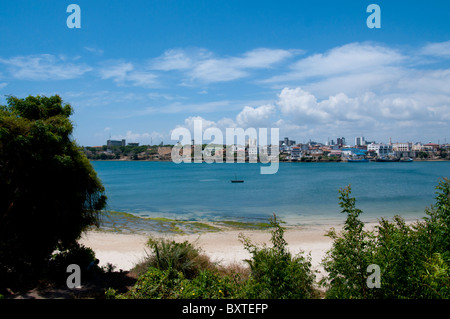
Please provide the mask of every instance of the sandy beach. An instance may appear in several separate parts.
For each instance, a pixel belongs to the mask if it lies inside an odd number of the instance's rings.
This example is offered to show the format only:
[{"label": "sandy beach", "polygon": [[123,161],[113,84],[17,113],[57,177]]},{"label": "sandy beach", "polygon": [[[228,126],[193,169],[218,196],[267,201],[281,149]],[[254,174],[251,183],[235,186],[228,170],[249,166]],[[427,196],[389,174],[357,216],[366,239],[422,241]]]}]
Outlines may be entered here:
[{"label": "sandy beach", "polygon": [[[181,242],[186,240],[201,248],[211,259],[224,265],[234,263],[241,263],[245,264],[244,260],[250,257],[239,238],[240,233],[246,236],[255,244],[270,244],[270,230],[223,230],[225,231],[186,235],[166,235],[162,233],[155,234],[151,237],[157,238],[161,237],[173,239]],[[146,256],[146,245],[149,235],[133,234],[124,234],[108,232],[90,231],[83,235],[79,242],[84,245],[93,249],[102,266],[109,263],[115,265],[117,270],[128,270]],[[319,279],[324,272],[320,264],[326,253],[331,248],[332,240],[324,234],[333,226],[287,227],[284,237],[288,244],[288,250],[295,255],[301,251],[311,254],[313,268],[319,271]],[[340,226],[334,226],[337,230]]]}]

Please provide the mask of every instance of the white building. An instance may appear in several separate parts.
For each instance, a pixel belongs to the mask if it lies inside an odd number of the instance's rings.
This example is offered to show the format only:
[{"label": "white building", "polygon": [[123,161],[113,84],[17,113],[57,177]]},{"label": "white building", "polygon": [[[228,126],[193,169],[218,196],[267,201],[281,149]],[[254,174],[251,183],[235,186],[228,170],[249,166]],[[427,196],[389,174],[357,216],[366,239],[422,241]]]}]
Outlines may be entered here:
[{"label": "white building", "polygon": [[423,144],[419,142],[417,143],[416,143],[412,146],[412,150],[414,151],[421,152],[419,151],[424,151],[425,149]]},{"label": "white building", "polygon": [[301,147],[297,146],[293,146],[291,150],[291,160],[300,160],[302,156],[302,152]]},{"label": "white building", "polygon": [[408,142],[409,143],[392,143],[392,147],[393,151],[402,152],[408,152],[412,151],[412,143]]},{"label": "white building", "polygon": [[381,157],[386,156],[387,156],[393,153],[393,149],[392,145],[379,143],[376,144],[374,143],[367,145],[367,149],[369,152],[372,151],[376,152],[377,156]]},{"label": "white building", "polygon": [[410,142],[406,142],[408,143],[392,143],[393,152],[398,156],[401,157],[413,157],[415,156],[415,152],[413,150],[413,144]]},{"label": "white building", "polygon": [[248,143],[248,154],[249,160],[257,160],[258,154],[257,138],[249,138]]}]

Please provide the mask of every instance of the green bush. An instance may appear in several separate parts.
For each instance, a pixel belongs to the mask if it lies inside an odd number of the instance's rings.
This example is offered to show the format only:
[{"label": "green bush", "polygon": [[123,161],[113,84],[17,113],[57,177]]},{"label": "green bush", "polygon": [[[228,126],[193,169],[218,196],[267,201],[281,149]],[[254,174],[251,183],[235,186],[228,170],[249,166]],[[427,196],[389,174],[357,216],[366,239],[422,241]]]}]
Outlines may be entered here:
[{"label": "green bush", "polygon": [[182,273],[172,269],[163,270],[151,267],[146,273],[140,276],[132,289],[125,294],[114,296],[118,299],[175,299],[181,297],[181,288],[186,281]]},{"label": "green bush", "polygon": [[174,270],[182,273],[185,278],[191,279],[195,277],[201,269],[205,269],[212,266],[212,264],[207,256],[203,255],[200,249],[187,241],[179,243],[173,240],[161,239],[157,240],[150,238],[147,244],[151,251],[144,261],[135,267],[135,271],[139,274],[146,272],[148,268],[157,268],[163,270],[173,269]]},{"label": "green bush", "polygon": [[[327,289],[326,298],[387,298],[391,299],[404,298],[420,299],[427,298],[449,298],[450,274],[449,270],[450,258],[450,182],[444,178],[436,187],[436,204],[426,211],[427,216],[420,221],[408,225],[400,216],[395,216],[392,222],[382,218],[374,231],[365,230],[364,223],[359,220],[359,215],[363,212],[355,207],[355,199],[350,197],[350,186],[340,191],[340,205],[343,209],[342,212],[348,215],[341,234],[337,234],[333,229],[327,234],[334,239],[333,245],[323,262],[324,268],[329,274],[321,283]],[[373,263],[380,267],[381,288],[368,288],[367,281],[367,267]]]},{"label": "green bush", "polygon": [[287,244],[284,238],[284,229],[277,220],[275,215],[269,220],[273,228],[271,239],[273,247],[268,247],[265,245],[258,247],[250,242],[249,238],[241,237],[242,241],[246,249],[251,253],[252,257],[250,260],[246,260],[250,266],[251,272],[250,278],[246,284],[245,293],[245,298],[266,299],[284,299],[293,298],[298,299],[313,298],[317,296],[316,290],[314,286],[315,276],[311,269],[311,256],[305,257],[300,253],[294,257],[287,249]]},{"label": "green bush", "polygon": [[214,299],[237,298],[242,288],[236,277],[220,275],[217,271],[209,270],[202,270],[195,278],[187,282],[185,286],[181,288],[182,293],[180,298],[189,299]]},{"label": "green bush", "polygon": [[172,268],[164,270],[158,268],[150,267],[147,272],[139,277],[136,283],[131,290],[124,294],[117,294],[116,290],[110,289],[106,291],[106,297],[110,299],[116,298],[117,299],[212,299],[235,298],[239,293],[241,286],[235,277],[221,275],[216,271],[207,269],[199,271],[198,275],[191,279],[185,278],[182,273]]},{"label": "green bush", "polygon": [[[77,264],[80,268],[83,274],[87,274],[86,270],[89,265],[96,260],[94,251],[92,249],[78,243],[74,243],[68,247],[63,248],[59,247],[60,250],[54,252],[49,260],[48,265],[45,270],[48,279],[54,280],[58,283],[64,283],[68,275],[67,271],[67,267],[71,264]],[[102,271],[98,266],[94,266],[91,271]],[[82,279],[86,277],[83,275]]]}]

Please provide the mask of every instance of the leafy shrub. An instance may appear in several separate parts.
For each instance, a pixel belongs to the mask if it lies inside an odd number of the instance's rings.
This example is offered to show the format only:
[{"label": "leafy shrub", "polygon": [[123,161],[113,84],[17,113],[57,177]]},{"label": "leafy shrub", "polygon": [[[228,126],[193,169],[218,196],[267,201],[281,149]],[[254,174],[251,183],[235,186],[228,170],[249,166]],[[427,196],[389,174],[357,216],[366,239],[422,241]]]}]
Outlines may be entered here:
[{"label": "leafy shrub", "polygon": [[[85,274],[85,271],[90,264],[96,260],[94,251],[92,249],[78,243],[76,243],[64,248],[60,247],[61,250],[54,252],[51,257],[48,263],[48,267],[46,269],[47,277],[60,283],[65,282],[68,275],[66,271],[68,266],[71,264],[77,264],[80,268],[83,274]],[[93,271],[102,271],[98,266],[94,266]],[[83,278],[86,276],[82,276],[82,280]]]},{"label": "leafy shrub", "polygon": [[[119,299],[175,299],[181,297],[180,287],[183,287],[183,282],[187,283],[186,280],[181,272],[171,269],[162,270],[151,266],[146,273],[140,276],[132,289],[125,294],[114,296]],[[110,292],[109,297],[112,297]]]},{"label": "leafy shrub", "polygon": [[[350,186],[340,191],[340,205],[347,217],[342,233],[338,235],[332,228],[328,234],[334,240],[332,249],[328,253],[323,262],[325,269],[330,274],[322,283],[327,289],[326,298],[337,298],[449,298],[450,274],[449,270],[450,258],[450,182],[444,178],[436,187],[436,204],[426,211],[427,217],[408,226],[402,217],[395,216],[392,222],[382,218],[376,227],[376,231],[368,231],[364,229],[364,224],[359,220],[359,216],[362,212],[355,207],[355,199],[350,197]],[[366,280],[368,276],[366,269],[371,263],[380,266],[381,287],[376,289],[368,289]]]},{"label": "leafy shrub", "polygon": [[275,215],[269,220],[273,228],[271,240],[273,247],[268,247],[265,245],[258,247],[250,242],[248,238],[241,236],[245,248],[251,253],[252,257],[250,260],[246,260],[250,267],[251,271],[250,278],[245,289],[245,297],[249,298],[280,299],[294,298],[298,299],[311,298],[316,297],[316,291],[314,285],[315,276],[311,269],[311,256],[305,257],[300,253],[294,257],[286,248],[287,244],[284,238],[284,229],[277,220]]},{"label": "leafy shrub", "polygon": [[217,271],[209,270],[202,270],[195,278],[187,282],[185,286],[181,288],[182,293],[180,298],[189,299],[213,299],[236,298],[239,294],[241,286],[237,277],[224,275],[220,275]]},{"label": "leafy shrub", "polygon": [[423,276],[424,283],[431,291],[429,297],[434,298],[450,298],[450,260],[448,256],[444,256],[439,253],[435,253],[432,257],[428,258],[427,262],[425,264],[425,273]]},{"label": "leafy shrub", "polygon": [[200,249],[187,241],[180,243],[171,240],[161,239],[157,240],[153,239],[149,239],[147,246],[151,249],[150,253],[142,263],[136,266],[134,270],[139,274],[145,272],[149,268],[157,268],[163,270],[173,269],[173,270],[181,272],[185,278],[191,279],[197,275],[200,269],[205,269],[212,266],[212,263],[206,255],[202,254]]},{"label": "leafy shrub", "polygon": [[113,289],[106,290],[106,297],[110,299],[116,298],[117,299],[214,299],[233,298],[238,295],[241,286],[234,277],[221,275],[216,271],[207,269],[199,271],[196,277],[189,279],[185,278],[182,273],[172,268],[164,270],[158,268],[150,267],[147,272],[139,277],[136,283],[131,290],[124,294],[119,294]]}]

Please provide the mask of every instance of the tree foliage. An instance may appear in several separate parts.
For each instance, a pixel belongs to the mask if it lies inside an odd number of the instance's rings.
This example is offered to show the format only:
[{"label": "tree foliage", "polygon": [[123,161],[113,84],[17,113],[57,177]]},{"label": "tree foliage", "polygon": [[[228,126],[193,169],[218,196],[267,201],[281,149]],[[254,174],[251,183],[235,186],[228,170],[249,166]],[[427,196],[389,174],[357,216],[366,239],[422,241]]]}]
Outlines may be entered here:
[{"label": "tree foliage", "polygon": [[68,104],[64,104],[59,95],[49,97],[41,96],[32,96],[22,99],[11,96],[7,97],[7,105],[0,107],[0,282],[6,278],[12,279],[35,273],[44,265],[54,249],[68,247],[75,241],[88,226],[99,224],[99,212],[105,205],[106,199],[103,186],[86,157],[80,152],[77,145],[71,138],[73,126],[69,118],[74,109]]},{"label": "tree foliage", "polygon": [[[329,273],[327,278],[321,282],[327,289],[326,298],[372,298],[399,299],[450,298],[450,182],[445,177],[436,187],[436,203],[426,210],[427,217],[415,223],[406,223],[404,219],[399,216],[395,216],[392,221],[382,219],[372,232],[364,228],[364,224],[359,218],[361,211],[355,207],[355,199],[350,197],[351,190],[349,186],[341,191],[340,204],[347,216],[342,232],[338,234],[332,229],[328,234],[334,240],[333,245],[323,262],[325,270]],[[378,265],[380,269],[381,288],[369,288],[367,284],[367,267],[373,264]]]},{"label": "tree foliage", "polygon": [[287,248],[287,243],[284,238],[284,229],[277,220],[275,215],[270,220],[271,226],[273,227],[271,239],[272,247],[263,246],[259,247],[255,245],[247,238],[241,237],[244,246],[251,254],[252,258],[245,261],[249,264],[251,271],[251,275],[246,287],[246,297],[258,299],[306,299],[313,298],[317,295],[314,285],[315,275],[311,268],[311,256],[303,256],[303,251],[293,256]]}]

